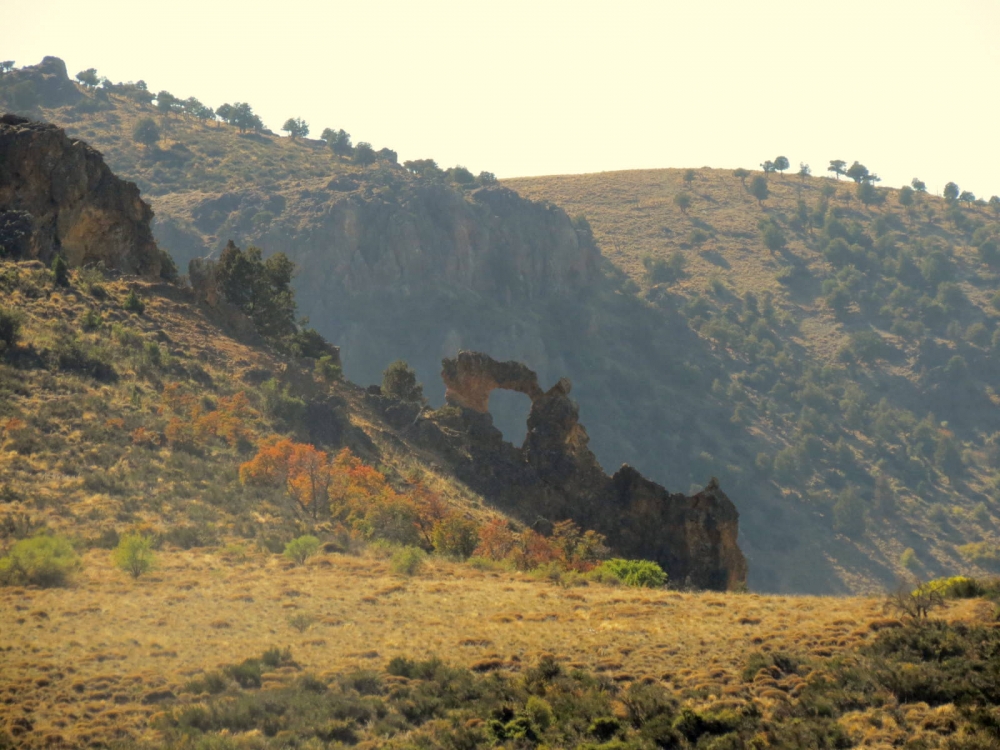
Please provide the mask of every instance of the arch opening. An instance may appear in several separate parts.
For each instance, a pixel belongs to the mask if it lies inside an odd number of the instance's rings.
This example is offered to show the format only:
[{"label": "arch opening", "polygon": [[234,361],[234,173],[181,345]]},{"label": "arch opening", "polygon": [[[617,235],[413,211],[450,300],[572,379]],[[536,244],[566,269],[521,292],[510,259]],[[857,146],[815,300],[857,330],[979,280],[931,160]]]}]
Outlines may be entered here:
[{"label": "arch opening", "polygon": [[523,445],[527,432],[527,421],[532,405],[532,401],[526,394],[515,391],[497,388],[489,394],[489,412],[493,420],[494,426],[502,432],[505,440],[518,447]]}]

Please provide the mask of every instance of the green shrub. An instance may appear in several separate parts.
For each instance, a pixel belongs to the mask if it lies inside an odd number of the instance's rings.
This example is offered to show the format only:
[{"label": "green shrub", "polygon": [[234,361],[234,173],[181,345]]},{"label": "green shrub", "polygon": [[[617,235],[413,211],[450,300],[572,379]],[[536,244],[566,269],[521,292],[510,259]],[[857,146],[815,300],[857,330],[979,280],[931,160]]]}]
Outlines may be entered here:
[{"label": "green shrub", "polygon": [[667,575],[656,562],[644,560],[629,560],[618,558],[614,558],[604,561],[596,570],[597,577],[608,573],[625,585],[631,586],[655,588],[664,586],[667,581]]},{"label": "green shrub", "polygon": [[384,395],[405,401],[420,403],[426,403],[422,390],[422,386],[417,380],[415,371],[404,360],[397,360],[390,364],[383,373],[381,388]]},{"label": "green shrub", "polygon": [[316,376],[325,381],[330,382],[338,381],[342,380],[343,376],[342,366],[335,361],[332,355],[322,355],[316,362],[314,370]]},{"label": "green shrub", "polygon": [[71,576],[80,566],[80,560],[69,541],[63,537],[46,535],[20,540],[14,544],[7,556],[0,558],[0,585],[35,585],[45,587],[65,586]]},{"label": "green shrub", "polygon": [[60,255],[56,255],[53,260],[51,266],[51,270],[55,284],[59,286],[69,287],[69,268],[65,259]]},{"label": "green shrub", "polygon": [[0,353],[17,345],[23,323],[23,314],[16,310],[5,308],[0,308]]},{"label": "green shrub", "polygon": [[423,566],[426,558],[426,554],[422,549],[412,546],[405,546],[395,552],[392,557],[390,565],[393,572],[400,575],[412,576],[418,573]]},{"label": "green shrub", "polygon": [[144,313],[145,307],[144,303],[134,290],[130,290],[123,304],[123,309],[129,312],[133,312],[140,315]]},{"label": "green shrub", "polygon": [[319,539],[311,535],[305,535],[286,543],[283,553],[285,557],[299,565],[304,564],[307,559],[318,552],[320,545]]},{"label": "green shrub", "polygon": [[280,419],[290,425],[296,425],[305,416],[306,404],[304,400],[293,395],[288,384],[283,387],[277,379],[272,378],[261,384],[261,391],[264,398],[265,409],[270,416]]},{"label": "green shrub", "polygon": [[953,577],[934,579],[920,586],[915,593],[926,592],[935,592],[947,599],[954,599],[975,598],[981,596],[986,592],[986,588],[977,580],[966,576],[953,576]]},{"label": "green shrub", "polygon": [[307,613],[299,613],[288,619],[288,624],[302,634],[315,623],[316,619],[314,616]]},{"label": "green shrub", "polygon": [[906,548],[900,557],[900,564],[904,567],[911,570],[919,566],[919,561],[914,550],[911,548]]},{"label": "green shrub", "polygon": [[118,568],[136,578],[153,569],[154,561],[152,538],[137,533],[133,533],[122,536],[117,547],[112,551],[112,560]]},{"label": "green shrub", "polygon": [[85,312],[81,320],[81,325],[84,330],[94,330],[101,327],[103,322],[102,317],[98,311],[92,308]]},{"label": "green shrub", "polygon": [[453,515],[439,522],[433,529],[432,540],[435,551],[442,555],[464,559],[469,558],[479,543],[478,525],[473,521]]}]

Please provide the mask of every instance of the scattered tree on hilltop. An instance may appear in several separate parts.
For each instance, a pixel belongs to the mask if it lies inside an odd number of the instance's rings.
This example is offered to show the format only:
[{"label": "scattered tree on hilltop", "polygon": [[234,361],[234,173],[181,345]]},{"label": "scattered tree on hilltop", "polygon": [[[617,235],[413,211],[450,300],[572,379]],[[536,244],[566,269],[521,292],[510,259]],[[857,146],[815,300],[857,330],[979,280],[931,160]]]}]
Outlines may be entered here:
[{"label": "scattered tree on hilltop", "polygon": [[690,194],[686,192],[680,192],[675,195],[673,200],[676,206],[680,209],[685,216],[692,203],[692,198]]},{"label": "scattered tree on hilltop", "polygon": [[321,139],[325,141],[333,153],[338,156],[346,156],[350,154],[353,149],[351,142],[350,134],[342,129],[338,130],[334,130],[330,128],[325,128],[321,135]]},{"label": "scattered tree on hilltop", "polygon": [[91,68],[78,72],[75,77],[82,84],[89,87],[95,87],[100,83],[100,79],[95,68]]},{"label": "scattered tree on hilltop", "polygon": [[359,142],[355,147],[353,157],[354,162],[363,166],[367,166],[373,164],[377,161],[377,156],[375,151],[371,144],[366,142]]},{"label": "scattered tree on hilltop", "polygon": [[746,190],[746,178],[750,176],[750,171],[746,169],[742,168],[738,168],[733,171],[733,176],[740,179],[742,187]]},{"label": "scattered tree on hilltop", "polygon": [[169,92],[164,90],[159,92],[156,97],[156,104],[158,111],[166,115],[182,110],[182,101]]},{"label": "scattered tree on hilltop", "polygon": [[254,113],[251,106],[247,103],[237,102],[234,105],[224,104],[217,109],[216,114],[221,119],[228,124],[235,127],[242,133],[252,130],[256,132],[263,129],[263,123],[259,116]]},{"label": "scattered tree on hilltop", "polygon": [[777,156],[773,162],[775,170],[783,174],[783,172],[789,168],[789,160],[784,156]]},{"label": "scattered tree on hilltop", "polygon": [[408,160],[403,163],[404,168],[413,173],[422,176],[435,176],[443,173],[433,159],[419,159],[417,160]]},{"label": "scattered tree on hilltop", "polygon": [[301,118],[288,118],[283,125],[281,129],[289,134],[293,141],[300,137],[307,137],[310,131],[308,124]]},{"label": "scattered tree on hilltop", "polygon": [[766,178],[769,173],[775,171],[776,167],[774,162],[768,160],[760,164]]},{"label": "scattered tree on hilltop", "polygon": [[911,206],[914,201],[914,189],[909,186],[903,186],[898,193],[898,202],[905,207]]},{"label": "scattered tree on hilltop", "polygon": [[0,61],[0,75],[5,74],[13,70],[16,61],[10,60]]},{"label": "scattered tree on hilltop", "polygon": [[217,108],[215,114],[220,120],[228,124],[231,124],[234,114],[234,107],[228,103],[224,103]]},{"label": "scattered tree on hilltop", "polygon": [[925,182],[916,177],[911,180],[911,185],[914,191],[921,193],[925,193],[927,189]]},{"label": "scattered tree on hilltop", "polygon": [[[497,179],[494,173],[486,171],[481,171],[477,177],[478,184],[485,186],[494,185],[497,183]],[[1000,201],[1000,199],[997,199],[995,195],[992,200]]]},{"label": "scattered tree on hilltop", "polygon": [[959,198],[960,192],[958,185],[953,182],[948,182],[943,189],[943,197],[949,201],[955,201]]},{"label": "scattered tree on hilltop", "polygon": [[800,162],[798,174],[803,181],[808,177],[811,176],[811,169],[809,164],[802,162]]},{"label": "scattered tree on hilltop", "polygon": [[868,169],[857,161],[854,161],[850,168],[846,170],[845,174],[857,183],[859,184],[868,180],[870,174]]},{"label": "scattered tree on hilltop", "polygon": [[230,240],[223,252],[216,267],[216,279],[220,290],[228,301],[248,316],[258,331],[265,337],[278,339],[294,333],[296,329],[294,318],[296,306],[293,292],[290,286],[294,271],[294,264],[282,253],[274,253],[264,261],[261,248],[252,246],[243,251]]},{"label": "scattered tree on hilltop", "polygon": [[475,178],[471,172],[465,166],[457,165],[447,171],[448,178],[453,182],[465,185],[475,183]]},{"label": "scattered tree on hilltop", "polygon": [[395,164],[398,162],[398,157],[397,152],[387,147],[384,147],[375,153],[379,161]]},{"label": "scattered tree on hilltop", "polygon": [[991,209],[1000,217],[1000,196],[994,195],[989,199],[988,204]]},{"label": "scattered tree on hilltop", "polygon": [[831,160],[828,169],[828,171],[834,172],[838,181],[840,176],[846,174],[846,162],[843,160]]},{"label": "scattered tree on hilltop", "polygon": [[682,177],[684,182],[689,185],[695,180],[696,175],[696,171],[690,168],[685,170]]},{"label": "scattered tree on hilltop", "polygon": [[967,204],[970,206],[976,201],[976,197],[973,192],[965,190],[967,191],[962,191],[958,198],[959,201]]},{"label": "scattered tree on hilltop", "polygon": [[190,97],[182,103],[183,111],[188,114],[202,121],[208,121],[214,119],[216,114],[214,110],[210,107],[201,103],[196,97]]}]

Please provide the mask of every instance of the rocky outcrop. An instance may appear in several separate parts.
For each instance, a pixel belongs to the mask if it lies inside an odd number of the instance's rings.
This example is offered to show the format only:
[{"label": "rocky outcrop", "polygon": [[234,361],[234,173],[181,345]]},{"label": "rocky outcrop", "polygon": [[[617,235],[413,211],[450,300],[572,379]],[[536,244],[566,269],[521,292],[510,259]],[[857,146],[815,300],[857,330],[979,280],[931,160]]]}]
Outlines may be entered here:
[{"label": "rocky outcrop", "polygon": [[13,115],[3,115],[0,119],[0,214],[30,215],[31,227],[30,237],[24,244],[26,254],[47,264],[57,254],[62,254],[72,267],[101,262],[108,268],[131,274],[150,276],[169,275],[175,267],[169,257],[157,247],[150,229],[152,210],[141,198],[137,186],[116,177],[106,165],[100,153],[80,141],[68,138],[63,130],[52,125],[35,122]]},{"label": "rocky outcrop", "polygon": [[58,57],[46,56],[38,65],[25,66],[6,74],[4,82],[6,88],[12,89],[16,86],[26,84],[30,86],[34,99],[43,106],[54,107],[76,103],[84,96],[69,78],[65,62]]},{"label": "rocky outcrop", "polygon": [[523,393],[534,401],[543,394],[536,374],[523,364],[516,362],[497,362],[487,355],[473,352],[462,352],[458,358],[444,360],[442,375],[446,388],[446,402],[483,413],[488,413],[489,394],[498,388]]},{"label": "rocky outcrop", "polygon": [[[715,480],[694,496],[672,493],[626,464],[611,477],[605,473],[588,446],[587,430],[579,422],[578,406],[569,398],[571,384],[565,378],[543,393],[532,370],[517,362],[498,362],[483,353],[464,352],[442,363],[449,407],[415,420],[413,432],[423,446],[437,452],[460,478],[499,506],[530,524],[550,524],[567,518],[604,534],[616,554],[658,561],[674,582],[710,589],[734,589],[746,584],[747,564],[737,542],[739,513]],[[521,449],[508,444],[494,427],[487,409],[490,392],[498,387],[525,393],[531,400],[527,436]]]}]

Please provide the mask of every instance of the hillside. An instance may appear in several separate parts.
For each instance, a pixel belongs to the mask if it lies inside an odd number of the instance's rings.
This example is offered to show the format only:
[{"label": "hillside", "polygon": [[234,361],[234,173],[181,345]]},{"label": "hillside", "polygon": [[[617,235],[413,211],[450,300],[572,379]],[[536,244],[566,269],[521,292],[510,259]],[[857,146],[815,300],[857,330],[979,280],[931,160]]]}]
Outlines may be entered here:
[{"label": "hillside", "polygon": [[[500,328],[524,322],[575,379],[549,383],[524,364],[466,351],[444,358],[441,377],[448,404],[430,410],[411,371],[398,362],[374,388],[344,380],[338,350],[297,318],[288,260],[228,244],[216,260],[194,262],[185,280],[150,240],[149,209],[88,145],[52,126],[5,114],[0,119],[0,748],[181,747],[253,750],[293,747],[610,748],[996,747],[1000,698],[1000,583],[953,577],[887,597],[771,596],[746,592],[735,508],[714,479],[692,496],[666,490],[627,466],[612,474],[599,465],[582,422],[622,410],[602,433],[609,440],[628,423],[646,459],[664,446],[655,428],[669,425],[670,472],[707,471],[715,455],[690,468],[690,450],[716,450],[739,468],[742,454],[768,441],[723,419],[724,394],[700,385],[698,375],[726,368],[701,324],[655,304],[600,258],[586,222],[499,188],[402,177],[404,202],[364,196],[321,204],[333,227],[368,226],[327,246],[326,260],[351,246],[367,260],[345,270],[354,283],[369,272],[371,305],[353,322],[365,337],[377,330],[374,307],[400,305],[388,319],[400,337],[420,330],[405,317],[423,308],[472,320],[421,318],[420,325],[482,328],[484,313]],[[801,536],[826,544],[831,565],[795,570],[816,553],[804,543],[777,550],[768,515],[785,501],[757,493],[774,481],[766,475],[729,484],[750,519],[761,581],[772,586],[865,586],[877,579],[870,559],[806,523]],[[489,412],[499,391],[530,401],[523,446],[504,442]],[[421,275],[419,252],[399,256],[396,268],[369,261],[407,247],[401,239],[381,243],[380,219],[453,265]],[[93,93],[77,90],[50,59],[37,89],[87,109]],[[776,339],[791,324],[761,302],[760,317]],[[671,578],[650,561],[604,559],[632,549],[664,562]],[[593,413],[569,397],[589,388],[600,396]],[[499,253],[517,258],[512,266],[476,268]],[[789,508],[786,525],[810,518]],[[442,226],[469,232],[446,241]],[[837,567],[852,560],[854,581]]]},{"label": "hillside", "polygon": [[[771,196],[761,209],[730,174],[697,169],[689,186],[679,170],[507,181],[524,199],[480,179],[424,166],[399,167],[389,157],[363,166],[349,150],[337,155],[322,142],[278,137],[176,112],[164,115],[128,84],[97,91],[65,81],[27,109],[98,145],[118,172],[138,183],[155,208],[154,233],[182,267],[188,258],[220,250],[228,240],[285,252],[296,262],[299,308],[322,334],[342,347],[344,374],[359,383],[377,382],[384,367],[400,356],[414,366],[433,405],[441,404],[440,360],[464,348],[527,363],[545,387],[567,376],[587,423],[591,449],[609,474],[625,461],[676,492],[696,493],[715,475],[740,512],[741,541],[755,590],[814,592],[880,591],[906,574],[984,573],[997,563],[990,394],[993,274],[977,257],[994,224],[987,209],[976,206],[954,210],[928,195],[904,212],[892,197],[878,209],[864,209],[846,181],[835,196],[822,196],[827,180],[771,175]],[[521,395],[497,392],[489,402],[494,422],[516,446],[523,439],[528,406]],[[905,280],[885,315],[870,320],[857,305],[896,291],[895,279]],[[836,215],[836,268],[821,254],[830,206]],[[786,243],[774,252],[764,250],[758,221],[767,215]],[[132,130],[142,118],[153,118],[162,137],[148,146],[135,141]],[[694,200],[685,214],[672,200],[683,184]],[[961,364],[965,361],[960,399],[947,384]],[[987,226],[958,230],[953,221],[959,214]],[[882,333],[876,340],[864,327],[869,321]],[[821,298],[843,310],[839,319]]]},{"label": "hillside", "polygon": [[[904,553],[912,571],[932,574],[948,569],[996,566],[998,555],[997,399],[999,294],[997,202],[960,203],[909,190],[875,189],[876,204],[865,206],[853,181],[771,174],[768,198],[759,205],[738,177],[724,170],[645,170],[641,171],[509,180],[504,183],[531,198],[557,202],[572,214],[586,214],[598,243],[650,304],[676,311],[713,352],[724,373],[712,386],[741,430],[759,436],[768,446],[749,470],[765,477],[788,504],[810,509],[872,560],[896,570]],[[683,211],[675,196],[687,193],[691,204]],[[778,237],[768,249],[766,233],[769,229]],[[731,483],[734,478],[721,469],[720,480]]]}]

